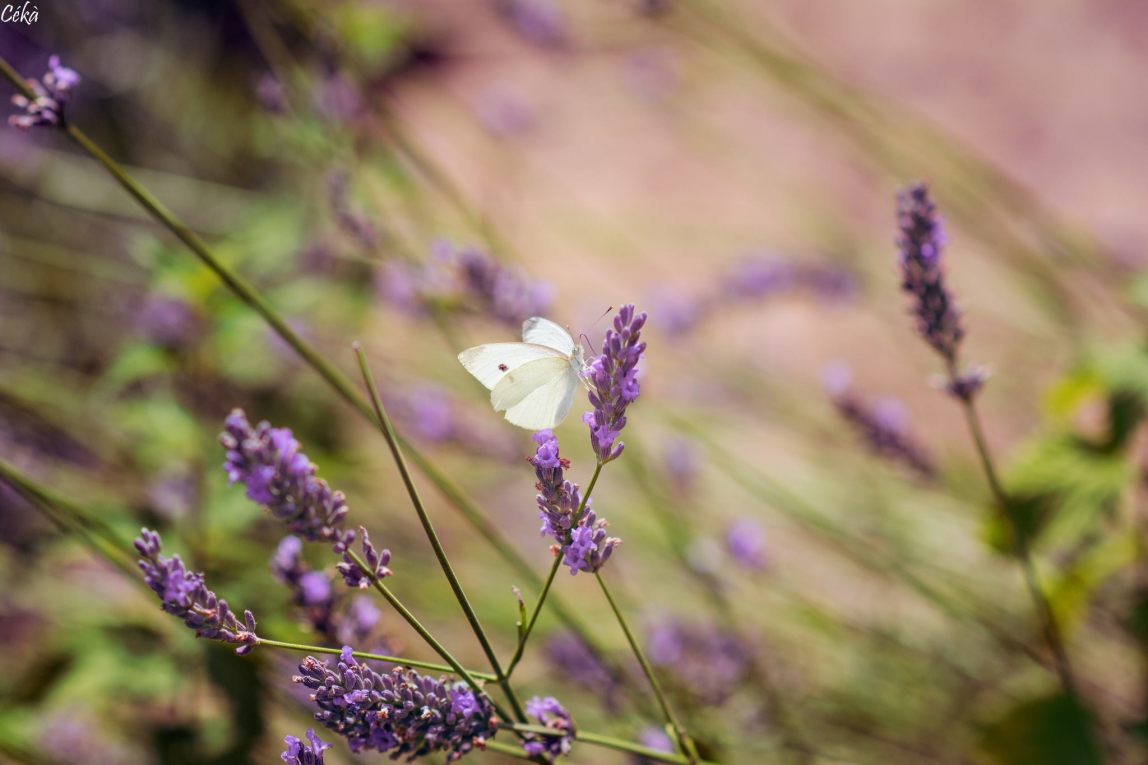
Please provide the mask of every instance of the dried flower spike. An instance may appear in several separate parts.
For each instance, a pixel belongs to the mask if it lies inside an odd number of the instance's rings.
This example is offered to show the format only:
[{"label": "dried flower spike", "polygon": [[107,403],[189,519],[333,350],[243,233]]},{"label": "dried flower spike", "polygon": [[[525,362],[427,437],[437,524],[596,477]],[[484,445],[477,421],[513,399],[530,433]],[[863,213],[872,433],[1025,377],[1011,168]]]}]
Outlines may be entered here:
[{"label": "dried flower spike", "polygon": [[149,587],[159,596],[164,611],[178,617],[200,637],[240,645],[236,652],[241,655],[251,652],[259,642],[256,632],[256,620],[250,611],[244,611],[244,622],[240,622],[227,604],[206,587],[203,573],[188,571],[178,555],[167,558],[161,554],[162,541],[158,533],[145,528],[133,544],[141,556],[139,565]]},{"label": "dried flower spike", "polygon": [[941,221],[925,184],[915,184],[898,195],[897,220],[900,233],[897,240],[902,278],[902,289],[914,296],[912,312],[916,319],[918,332],[949,364],[955,364],[959,345],[964,333],[960,321],[960,315],[945,284],[941,262],[942,250],[945,240]]}]

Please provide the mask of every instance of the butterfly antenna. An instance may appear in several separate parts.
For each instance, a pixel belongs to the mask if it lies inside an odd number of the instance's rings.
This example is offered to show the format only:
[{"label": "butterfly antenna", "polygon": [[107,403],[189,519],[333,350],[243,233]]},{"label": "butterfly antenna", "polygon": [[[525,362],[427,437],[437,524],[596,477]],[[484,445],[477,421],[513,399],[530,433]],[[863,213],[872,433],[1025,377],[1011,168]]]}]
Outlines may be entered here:
[{"label": "butterfly antenna", "polygon": [[588,348],[590,349],[591,353],[597,355],[598,351],[594,348],[588,337],[585,333],[580,333],[579,337]]}]

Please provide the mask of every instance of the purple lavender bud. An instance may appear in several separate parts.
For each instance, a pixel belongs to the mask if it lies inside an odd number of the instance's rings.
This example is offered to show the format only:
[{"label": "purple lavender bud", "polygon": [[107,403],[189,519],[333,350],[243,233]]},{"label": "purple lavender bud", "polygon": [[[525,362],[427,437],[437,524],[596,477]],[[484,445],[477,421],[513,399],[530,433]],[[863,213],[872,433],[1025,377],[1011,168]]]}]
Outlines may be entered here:
[{"label": "purple lavender bud", "polygon": [[314,718],[326,727],[345,737],[352,752],[371,750],[389,753],[393,760],[406,756],[408,761],[435,751],[447,752],[447,761],[455,761],[474,748],[484,749],[486,740],[495,736],[493,709],[484,695],[476,696],[463,683],[442,678],[435,680],[409,669],[398,668],[381,675],[353,658],[350,646],[345,646],[335,669],[313,657],[307,657],[299,666],[299,674],[292,679],[312,690],[312,699],[319,709]]},{"label": "purple lavender bud", "polygon": [[361,537],[361,559],[367,566],[366,571],[356,563],[349,553],[355,535],[352,531],[332,546],[335,551],[343,556],[343,560],[336,567],[348,586],[358,588],[366,588],[375,581],[391,575],[392,571],[387,566],[391,557],[390,551],[386,549],[379,551],[370,542],[366,529],[360,526],[359,532]]},{"label": "purple lavender bud", "polygon": [[331,747],[318,738],[313,729],[308,729],[306,736],[309,743],[304,743],[297,738],[289,735],[283,738],[287,748],[281,755],[281,759],[288,765],[324,765],[324,758],[322,752]]},{"label": "purple lavender bud", "polygon": [[559,455],[558,441],[550,430],[536,432],[533,438],[537,444],[536,454],[531,460],[537,479],[536,488],[539,493],[536,498],[542,522],[541,534],[553,537],[558,543],[558,548],[563,557],[563,564],[569,566],[572,576],[581,571],[593,573],[599,571],[621,540],[606,535],[607,522],[596,518],[588,499],[583,508],[579,486],[564,479],[564,471],[570,463]]},{"label": "purple lavender bud", "polygon": [[766,538],[764,529],[754,519],[744,518],[732,523],[727,532],[726,538],[728,551],[732,559],[739,565],[751,571],[762,571],[767,567],[768,559],[766,553]]},{"label": "purple lavender bud", "polygon": [[11,126],[24,130],[39,126],[62,127],[65,123],[65,107],[72,93],[80,81],[80,77],[74,70],[61,66],[58,56],[52,55],[49,60],[48,71],[39,80],[31,78],[26,82],[35,94],[31,99],[21,94],[12,96],[12,103],[23,110],[23,114],[9,116],[8,121]]},{"label": "purple lavender bud", "polygon": [[610,557],[613,550],[623,540],[608,536],[606,529],[609,523],[604,519],[597,519],[593,510],[586,509],[578,525],[571,531],[569,543],[563,549],[563,563],[571,569],[571,576],[581,571],[597,573]]},{"label": "purple lavender bud", "polygon": [[570,753],[576,731],[570,715],[560,703],[553,697],[544,698],[536,696],[527,701],[526,713],[536,720],[538,724],[562,732],[563,736],[539,736],[528,734],[523,740],[523,748],[528,756],[544,758],[547,762],[553,762],[557,757]]},{"label": "purple lavender bud", "polygon": [[186,345],[194,338],[201,328],[201,318],[193,307],[181,299],[165,296],[156,296],[146,301],[136,318],[135,324],[139,332],[154,344],[169,348],[176,348]]},{"label": "purple lavender bud", "polygon": [[897,240],[902,276],[902,289],[914,296],[912,312],[916,319],[918,332],[948,363],[955,363],[959,344],[964,333],[960,323],[960,316],[945,285],[941,262],[942,250],[945,240],[942,224],[925,184],[916,184],[901,192],[897,199],[897,220],[900,233]]},{"label": "purple lavender bud", "polygon": [[733,298],[744,300],[759,300],[791,289],[795,282],[795,268],[792,263],[774,254],[757,254],[748,256],[730,270],[724,280],[724,292]]},{"label": "purple lavender bud", "polygon": [[620,456],[624,447],[617,439],[625,425],[627,407],[636,400],[640,392],[637,367],[646,347],[645,343],[640,341],[640,332],[647,319],[646,313],[636,314],[634,306],[630,304],[622,307],[615,318],[613,329],[607,331],[602,347],[602,353],[589,363],[584,375],[591,388],[589,398],[594,410],[585,414],[582,419],[589,426],[592,445],[600,463],[608,462]]},{"label": "purple lavender bud", "polygon": [[248,498],[262,505],[276,518],[286,523],[291,532],[311,541],[336,541],[344,534],[341,527],[348,511],[343,493],[330,489],[326,482],[316,477],[316,468],[300,450],[300,446],[288,429],[276,429],[264,421],[253,429],[242,410],[234,409],[227,419],[219,441],[227,451],[225,467],[231,483],[246,484]]},{"label": "purple lavender bud", "polygon": [[179,618],[200,637],[240,645],[236,653],[242,655],[250,652],[258,643],[255,618],[250,611],[245,611],[243,623],[239,621],[227,604],[206,587],[203,573],[189,572],[178,555],[167,558],[161,554],[162,543],[159,533],[144,528],[133,544],[141,557],[139,566],[149,587],[159,596],[164,611]]},{"label": "purple lavender bud", "polygon": [[651,298],[653,305],[651,312],[655,317],[657,326],[671,337],[681,337],[693,331],[707,316],[712,306],[711,302],[668,288],[664,288],[655,292]]},{"label": "purple lavender bud", "polygon": [[833,373],[824,375],[826,387],[838,412],[875,454],[906,466],[922,479],[930,480],[935,477],[936,472],[931,459],[926,451],[906,430],[904,408],[897,402],[887,400],[875,405],[869,404],[852,391],[848,377],[848,369],[838,366]]}]

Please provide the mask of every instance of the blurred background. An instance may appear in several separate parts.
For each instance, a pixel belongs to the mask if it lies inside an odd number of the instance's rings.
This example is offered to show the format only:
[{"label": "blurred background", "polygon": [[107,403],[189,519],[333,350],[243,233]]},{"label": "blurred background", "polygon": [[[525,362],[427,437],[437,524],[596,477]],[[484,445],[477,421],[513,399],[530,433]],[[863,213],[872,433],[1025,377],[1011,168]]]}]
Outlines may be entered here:
[{"label": "blurred background", "polygon": [[[330,361],[354,375],[353,340],[362,341],[399,430],[475,501],[540,576],[549,568],[548,542],[538,537],[529,433],[506,424],[454,358],[467,345],[517,338],[522,317],[545,314],[600,344],[612,308],[629,302],[650,313],[641,400],[631,409],[624,456],[602,473],[594,506],[623,541],[607,571],[703,754],[724,763],[1075,763],[1148,761],[1148,561],[1141,424],[1148,394],[1145,180],[1148,158],[1147,5],[1129,0],[711,2],[707,0],[443,0],[368,2],[86,0],[40,7],[34,24],[0,23],[0,54],[25,76],[41,76],[52,53],[82,76],[67,115],[250,280]],[[269,568],[283,529],[226,482],[217,435],[233,406],[294,432],[327,481],[348,494],[352,520],[394,553],[392,587],[469,666],[482,663],[377,433],[59,130],[0,131],[0,458],[106,524],[127,549],[142,524],[153,528],[234,607],[254,610],[267,637],[326,645]],[[83,535],[0,479],[0,638],[8,665],[0,689],[0,760],[21,763],[248,763],[277,761],[283,734],[302,735],[311,714],[289,678],[300,656],[262,649],[246,659],[194,637]],[[1022,499],[1036,560],[1080,680],[1079,702],[1062,697],[999,510],[994,508],[957,403],[935,389],[940,360],[915,335],[896,268],[894,193],[916,180],[928,182],[948,228],[947,275],[968,329],[962,357],[992,372],[978,403],[1009,494]],[[555,591],[576,625],[545,612],[517,679],[525,694],[558,695],[582,729],[658,744],[658,717],[601,594],[590,578],[559,576]],[[514,649],[517,585],[531,603],[538,587],[482,540],[433,485],[419,481],[447,549],[502,654]],[[369,640],[395,654],[434,658],[381,600]],[[573,480],[586,484],[594,465],[579,404],[558,432]],[[572,762],[624,763],[627,756],[577,745]],[[328,762],[362,761],[337,742]],[[314,549],[309,565],[330,572],[334,561]],[[497,753],[472,753],[474,762],[511,762]]]}]

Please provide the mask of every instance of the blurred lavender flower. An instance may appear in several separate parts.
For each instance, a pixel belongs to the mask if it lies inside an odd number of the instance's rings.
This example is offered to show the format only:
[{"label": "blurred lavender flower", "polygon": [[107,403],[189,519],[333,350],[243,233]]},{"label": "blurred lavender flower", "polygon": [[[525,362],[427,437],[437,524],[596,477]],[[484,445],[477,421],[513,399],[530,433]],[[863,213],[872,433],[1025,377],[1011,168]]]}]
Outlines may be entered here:
[{"label": "blurred lavender flower", "polygon": [[240,623],[227,604],[206,587],[203,573],[189,572],[178,555],[167,558],[161,554],[161,539],[158,533],[144,528],[134,544],[141,557],[139,565],[147,584],[161,599],[163,610],[184,620],[185,625],[195,630],[196,636],[239,645],[236,653],[241,655],[251,652],[258,643],[255,618],[250,611],[244,611],[244,622]]},{"label": "blurred lavender flower", "polygon": [[267,111],[274,114],[281,114],[285,112],[287,107],[287,95],[286,90],[281,81],[273,74],[269,72],[265,72],[257,77],[254,81],[254,91],[259,104]]},{"label": "blurred lavender flower", "polygon": [[655,317],[657,326],[671,337],[678,337],[688,334],[707,318],[711,308],[711,302],[670,288],[662,288],[653,293],[650,298],[653,305],[651,312]]},{"label": "blurred lavender flower", "polygon": [[492,87],[484,90],[474,102],[474,110],[479,123],[495,138],[506,139],[517,137],[529,132],[535,121],[534,115],[524,100],[510,90]]},{"label": "blurred lavender flower", "polygon": [[609,670],[580,638],[575,633],[561,632],[548,638],[544,648],[546,658],[550,664],[562,672],[563,676],[571,682],[598,695],[608,710],[616,709],[618,687],[613,675]]},{"label": "blurred lavender flower", "polygon": [[300,446],[288,428],[273,428],[265,420],[255,427],[251,426],[242,410],[234,409],[227,418],[219,441],[227,451],[225,466],[230,482],[246,484],[248,498],[266,508],[277,519],[285,522],[290,531],[310,541],[339,541],[345,533],[341,528],[348,510],[343,493],[331,490],[325,481],[316,477],[316,468],[300,450]]},{"label": "blurred lavender flower", "polygon": [[738,565],[753,571],[760,571],[765,569],[768,563],[765,531],[755,520],[748,518],[742,518],[731,524],[726,534],[727,548],[731,557]]},{"label": "blurred lavender flower", "polygon": [[705,703],[717,706],[729,699],[748,675],[750,663],[747,647],[736,636],[709,625],[690,625],[674,620],[665,620],[654,625],[648,635],[648,655],[652,664],[666,669],[675,686]]},{"label": "blurred lavender flower", "polygon": [[684,496],[690,494],[695,486],[699,469],[699,456],[697,450],[690,441],[680,438],[672,438],[668,442],[663,452],[662,458],[663,468],[671,487],[676,494]]},{"label": "blurred lavender flower", "polygon": [[542,522],[541,534],[553,537],[558,543],[556,547],[563,556],[563,563],[569,567],[573,576],[579,571],[597,572],[610,556],[613,549],[622,540],[606,536],[606,521],[597,519],[590,507],[591,501],[587,500],[583,507],[579,487],[564,478],[564,470],[569,467],[569,462],[560,456],[557,438],[548,429],[536,433],[533,437],[537,445],[536,454],[531,460],[537,479],[536,488],[539,493],[536,498]]},{"label": "blurred lavender flower", "polygon": [[[675,753],[675,746],[671,738],[663,729],[651,726],[643,729],[639,736],[640,743],[650,749],[660,752]],[[642,757],[635,757],[634,761],[639,765],[652,765],[657,761]]]},{"label": "blurred lavender flower", "polygon": [[366,749],[390,753],[393,760],[406,756],[408,761],[435,751],[447,751],[447,761],[455,761],[474,748],[484,749],[485,741],[496,734],[491,704],[484,696],[477,696],[461,682],[452,682],[445,678],[435,680],[409,669],[396,668],[384,676],[356,661],[349,646],[345,646],[334,671],[323,661],[308,656],[299,666],[299,674],[292,679],[312,690],[312,698],[319,708],[314,718],[328,728],[346,737],[351,751],[357,753]]},{"label": "blurred lavender flower", "polygon": [[498,264],[482,251],[474,249],[463,249],[457,253],[457,260],[466,291],[479,305],[480,310],[515,327],[531,316],[544,315],[550,307],[552,296],[550,286],[541,282],[532,282],[523,275]]},{"label": "blurred lavender flower", "polygon": [[326,78],[317,88],[314,98],[318,111],[336,122],[351,122],[363,112],[363,96],[357,84],[349,77],[342,73],[335,73]]},{"label": "blurred lavender flower", "polygon": [[368,251],[373,250],[379,245],[380,237],[376,229],[369,219],[353,207],[349,199],[349,177],[345,171],[334,171],[328,175],[328,201],[339,227]]},{"label": "blurred lavender flower", "polygon": [[87,765],[136,765],[149,761],[142,753],[120,743],[111,741],[105,738],[103,727],[98,721],[87,718],[84,712],[78,709],[69,709],[47,718],[37,737],[39,747],[52,763],[83,763]]},{"label": "blurred lavender flower", "polygon": [[139,332],[153,344],[169,348],[176,348],[186,345],[194,338],[201,328],[201,319],[195,308],[185,301],[171,296],[156,295],[147,299],[137,315],[135,325]]},{"label": "blurred lavender flower", "polygon": [[495,0],[496,9],[512,26],[519,35],[526,41],[543,48],[557,49],[565,46],[569,40],[567,25],[561,8],[555,0]]},{"label": "blurred lavender flower", "polygon": [[440,309],[462,309],[486,315],[516,328],[520,327],[523,320],[532,316],[546,314],[552,301],[552,289],[548,284],[531,280],[522,272],[500,265],[483,252],[472,248],[457,249],[444,241],[439,241],[432,247],[432,256],[428,263],[417,266],[389,262],[379,274],[379,293],[383,298],[405,312],[418,315],[434,307]]},{"label": "blurred lavender flower", "polygon": [[926,480],[932,480],[936,474],[931,458],[921,445],[907,431],[905,410],[900,402],[890,399],[883,400],[874,405],[869,404],[852,391],[848,368],[838,364],[829,367],[823,375],[825,387],[837,411],[852,427],[875,454],[906,466],[919,477]]},{"label": "blurred lavender flower", "polygon": [[296,536],[287,536],[280,543],[272,560],[272,571],[276,578],[287,586],[292,594],[294,604],[302,609],[308,621],[316,632],[329,637],[334,632],[333,617],[335,606],[335,594],[330,579],[321,572],[309,570],[302,560],[302,541]]},{"label": "blurred lavender flower", "polygon": [[627,57],[624,63],[623,78],[626,85],[637,97],[645,101],[654,103],[663,101],[674,93],[680,84],[673,54],[670,50],[662,48],[650,48],[637,51]]},{"label": "blurred lavender flower", "polygon": [[312,729],[308,729],[306,736],[308,744],[293,736],[288,735],[284,739],[287,748],[281,755],[281,759],[288,765],[324,765],[323,751],[330,748],[330,745],[325,743],[316,735]]},{"label": "blurred lavender flower", "polygon": [[960,316],[945,285],[941,262],[942,250],[945,240],[942,222],[924,184],[916,184],[901,192],[897,198],[897,221],[900,232],[896,243],[899,248],[903,290],[914,296],[913,314],[917,321],[917,332],[950,364],[955,364],[959,344],[964,334],[960,321]]},{"label": "blurred lavender flower", "polygon": [[640,341],[640,333],[648,316],[644,313],[636,314],[634,305],[630,304],[622,307],[615,318],[612,331],[608,329],[602,347],[602,353],[590,361],[584,374],[591,388],[589,397],[594,410],[585,414],[582,419],[589,425],[592,446],[601,464],[617,458],[623,452],[624,444],[616,441],[626,423],[626,408],[636,400],[640,392],[637,367],[647,345]]},{"label": "blurred lavender flower", "polygon": [[529,757],[541,757],[552,763],[556,757],[570,753],[575,733],[575,727],[569,714],[561,704],[553,697],[540,697],[536,696],[526,702],[526,713],[536,720],[538,724],[565,733],[561,736],[535,736],[529,733],[523,740],[523,748]]},{"label": "blurred lavender flower", "polygon": [[62,66],[58,55],[49,57],[48,70],[40,79],[30,78],[25,81],[35,94],[31,99],[21,94],[12,95],[12,103],[19,108],[25,110],[23,114],[9,116],[8,121],[11,126],[24,130],[37,126],[63,127],[65,123],[65,107],[80,80],[79,75],[73,70]]},{"label": "blurred lavender flower", "polygon": [[[374,631],[382,618],[382,612],[376,607],[372,598],[363,595],[359,595],[352,598],[343,617],[336,626],[336,639],[343,644],[358,644],[365,643]],[[372,650],[378,652],[376,648],[372,646]]]}]

